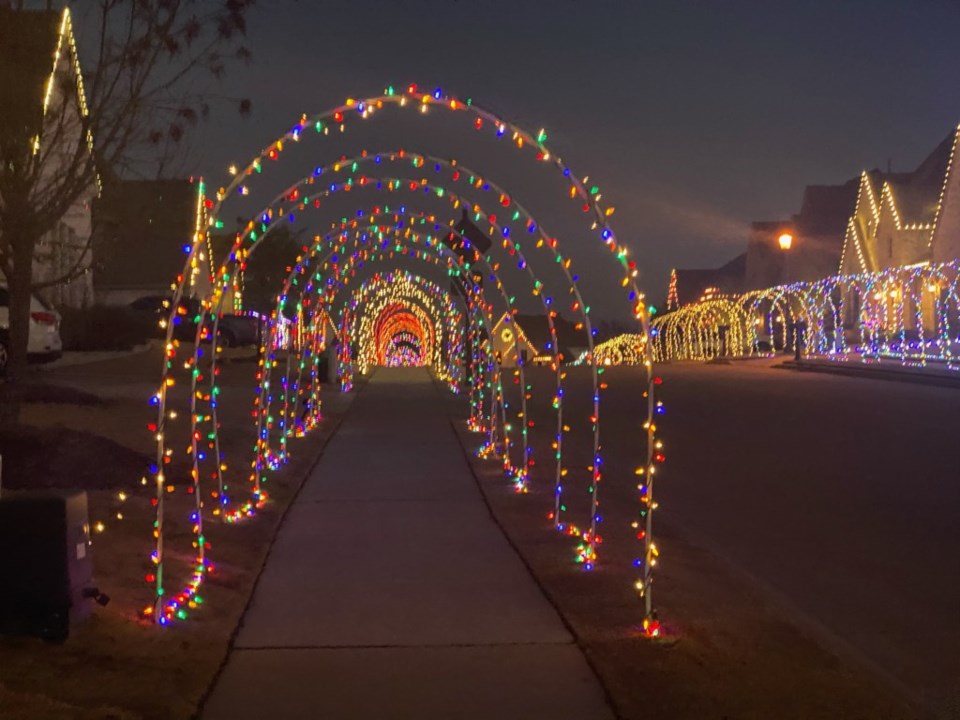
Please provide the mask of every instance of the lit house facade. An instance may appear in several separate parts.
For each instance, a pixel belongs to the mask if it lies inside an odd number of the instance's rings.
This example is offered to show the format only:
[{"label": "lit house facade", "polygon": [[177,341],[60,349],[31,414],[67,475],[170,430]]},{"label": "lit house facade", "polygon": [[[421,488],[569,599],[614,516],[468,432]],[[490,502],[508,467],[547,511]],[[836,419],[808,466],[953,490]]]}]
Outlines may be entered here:
[{"label": "lit house facade", "polygon": [[839,272],[846,275],[877,272],[890,268],[929,262],[941,262],[960,258],[960,189],[954,163],[960,131],[959,127],[939,145],[912,173],[882,173],[876,170],[862,173],[855,210],[848,222]]},{"label": "lit house facade", "polygon": [[[957,260],[960,256],[960,181],[954,169],[960,132],[959,128],[943,140],[914,171],[907,173],[882,173],[877,170],[861,173],[855,210],[848,222],[839,269],[841,275],[873,274],[896,268],[921,266]],[[878,317],[904,317],[907,331],[916,332],[921,322],[926,333],[936,332],[936,307],[948,290],[943,284],[925,283],[923,287],[914,287],[902,279],[878,282],[868,298],[848,291],[844,293],[845,305],[843,323],[848,329],[858,325],[858,317],[869,305]]]},{"label": "lit house facade", "polygon": [[494,327],[492,341],[495,356],[503,367],[516,367],[518,363],[518,351],[523,362],[527,363],[532,362],[538,354],[538,350],[530,341],[516,320],[508,314],[504,313]]},{"label": "lit house facade", "polygon": [[[573,361],[589,349],[589,343],[586,331],[582,323],[570,320],[554,312],[549,320],[545,314],[526,314],[518,313],[511,316],[505,312],[493,328],[493,347],[495,356],[499,358],[502,366],[514,368],[517,364],[517,351],[519,347],[521,358],[528,363],[538,365],[547,365],[553,362],[554,354],[558,354],[561,363]],[[550,330],[550,319],[552,319],[557,345],[554,349],[554,337]]]},{"label": "lit house facade", "polygon": [[[93,140],[86,126],[87,106],[69,11],[23,11],[0,7],[0,113],[7,113],[7,122],[0,122],[0,130],[5,140],[19,143],[26,127],[31,138],[32,154],[39,167],[37,188],[54,188],[58,171],[72,161],[77,151],[93,152]],[[91,232],[91,205],[99,190],[98,182],[92,181],[51,230],[40,239],[34,255],[33,282],[41,288],[36,292],[54,305],[80,307],[93,303]]]}]

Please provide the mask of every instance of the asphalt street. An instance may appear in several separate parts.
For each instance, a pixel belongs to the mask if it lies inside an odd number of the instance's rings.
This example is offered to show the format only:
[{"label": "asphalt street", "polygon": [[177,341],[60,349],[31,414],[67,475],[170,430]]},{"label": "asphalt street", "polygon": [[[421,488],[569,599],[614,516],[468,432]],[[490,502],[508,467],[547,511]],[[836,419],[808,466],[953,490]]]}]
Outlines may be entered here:
[{"label": "asphalt street", "polygon": [[[824,638],[868,663],[944,717],[960,717],[960,448],[956,433],[960,416],[960,390],[916,384],[775,369],[768,363],[741,362],[728,365],[674,364],[657,368],[664,381],[659,392],[668,409],[659,424],[668,459],[656,485],[661,518],[738,566],[774,592]],[[606,375],[612,389],[605,394],[604,427],[612,467],[617,468],[617,454],[637,443],[636,392],[628,389],[637,371],[619,367]],[[629,503],[630,485],[608,466],[607,504]]]}]

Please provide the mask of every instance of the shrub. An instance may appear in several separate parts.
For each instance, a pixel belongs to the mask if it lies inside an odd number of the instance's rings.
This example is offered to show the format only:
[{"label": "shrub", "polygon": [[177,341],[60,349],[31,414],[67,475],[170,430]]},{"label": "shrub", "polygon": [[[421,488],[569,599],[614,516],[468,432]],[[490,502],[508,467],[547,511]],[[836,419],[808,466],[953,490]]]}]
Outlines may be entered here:
[{"label": "shrub", "polygon": [[124,351],[144,343],[157,334],[157,320],[152,315],[138,312],[126,307],[96,305],[84,309],[66,308],[60,310],[62,319],[60,332],[64,350],[71,351]]}]

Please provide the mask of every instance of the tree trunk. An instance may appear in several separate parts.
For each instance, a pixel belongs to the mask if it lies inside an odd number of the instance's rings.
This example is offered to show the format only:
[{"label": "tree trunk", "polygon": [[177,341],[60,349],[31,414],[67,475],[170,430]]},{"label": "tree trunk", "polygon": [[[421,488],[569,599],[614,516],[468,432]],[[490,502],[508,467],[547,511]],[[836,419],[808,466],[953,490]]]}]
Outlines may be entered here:
[{"label": "tree trunk", "polygon": [[19,422],[20,406],[20,396],[19,387],[27,365],[27,354],[29,335],[33,257],[37,239],[22,227],[9,233],[10,248],[13,256],[14,271],[6,279],[9,292],[9,310],[8,359],[7,372],[0,401],[0,424],[9,425]]},{"label": "tree trunk", "polygon": [[29,332],[31,297],[31,289],[33,278],[33,259],[38,239],[26,227],[13,230],[9,239],[13,257],[14,272],[7,279],[10,299],[9,312],[9,341],[8,378],[17,381],[26,367]]}]

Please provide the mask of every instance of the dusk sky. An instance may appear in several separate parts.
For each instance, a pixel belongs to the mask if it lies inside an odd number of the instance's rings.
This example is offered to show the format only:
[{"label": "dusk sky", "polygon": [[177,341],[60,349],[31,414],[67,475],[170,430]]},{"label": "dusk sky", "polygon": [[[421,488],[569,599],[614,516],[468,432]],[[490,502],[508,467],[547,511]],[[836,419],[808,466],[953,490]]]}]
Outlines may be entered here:
[{"label": "dusk sky", "polygon": [[253,100],[253,114],[245,120],[223,111],[197,134],[189,170],[217,179],[229,162],[246,162],[254,152],[290,127],[302,112],[317,112],[341,103],[346,96],[376,95],[387,85],[415,82],[473,100],[530,129],[547,128],[550,144],[580,174],[589,174],[605,191],[604,201],[617,207],[614,229],[635,252],[650,299],[661,303],[671,267],[711,267],[742,251],[750,221],[786,218],[798,210],[804,185],[839,183],[870,167],[913,168],[960,120],[956,75],[960,62],[960,5],[942,0],[845,0],[841,2],[651,2],[555,0],[551,2],[504,2],[440,0],[353,0],[349,2],[273,0],[260,2],[248,27],[253,64],[232,68],[225,92]]}]

